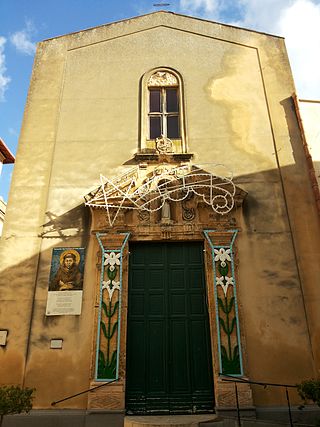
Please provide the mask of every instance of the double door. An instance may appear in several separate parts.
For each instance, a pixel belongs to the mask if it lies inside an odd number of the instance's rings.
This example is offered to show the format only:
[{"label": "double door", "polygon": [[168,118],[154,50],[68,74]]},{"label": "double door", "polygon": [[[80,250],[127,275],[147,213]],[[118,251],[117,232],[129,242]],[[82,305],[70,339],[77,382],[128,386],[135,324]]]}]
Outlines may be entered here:
[{"label": "double door", "polygon": [[127,349],[126,392],[126,409],[128,413],[139,414],[173,414],[213,412],[214,401],[211,352],[203,257],[203,246],[201,242],[180,242],[178,243],[134,243],[130,244]]}]

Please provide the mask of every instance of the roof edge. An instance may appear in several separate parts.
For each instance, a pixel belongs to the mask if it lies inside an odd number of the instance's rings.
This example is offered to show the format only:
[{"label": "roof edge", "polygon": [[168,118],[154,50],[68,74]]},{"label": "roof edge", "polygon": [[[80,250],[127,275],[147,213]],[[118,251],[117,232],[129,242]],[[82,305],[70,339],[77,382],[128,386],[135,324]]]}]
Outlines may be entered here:
[{"label": "roof edge", "polygon": [[92,30],[98,28],[104,27],[112,25],[131,20],[139,19],[139,18],[152,15],[161,13],[170,14],[182,17],[215,24],[220,25],[227,27],[238,29],[245,31],[259,34],[277,38],[284,39],[283,36],[276,35],[269,33],[255,30],[234,25],[230,24],[223,23],[202,18],[189,15],[186,15],[169,11],[162,10],[135,16],[130,18],[126,18],[119,20],[95,26],[57,36],[42,40],[39,43],[45,42],[56,39],[83,32]]},{"label": "roof edge", "polygon": [[2,139],[0,137],[0,151],[1,153],[4,157],[3,164],[7,164],[14,163],[15,161],[15,157],[11,152]]}]

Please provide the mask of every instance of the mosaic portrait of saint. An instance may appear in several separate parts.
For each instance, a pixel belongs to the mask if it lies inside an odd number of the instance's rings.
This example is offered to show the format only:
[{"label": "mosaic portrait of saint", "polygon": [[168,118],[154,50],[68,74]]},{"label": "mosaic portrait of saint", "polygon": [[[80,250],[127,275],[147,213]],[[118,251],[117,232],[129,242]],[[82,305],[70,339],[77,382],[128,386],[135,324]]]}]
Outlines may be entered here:
[{"label": "mosaic portrait of saint", "polygon": [[59,291],[78,290],[82,290],[83,286],[83,249],[78,249],[70,248],[64,249],[53,249],[51,271],[50,278],[49,291]]}]

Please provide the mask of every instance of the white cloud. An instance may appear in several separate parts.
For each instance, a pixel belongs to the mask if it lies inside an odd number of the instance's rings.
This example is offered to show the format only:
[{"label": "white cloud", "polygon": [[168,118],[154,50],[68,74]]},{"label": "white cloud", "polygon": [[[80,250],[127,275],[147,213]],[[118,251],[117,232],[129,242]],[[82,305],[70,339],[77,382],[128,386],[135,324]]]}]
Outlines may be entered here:
[{"label": "white cloud", "polygon": [[180,0],[180,9],[181,13],[193,14],[205,18],[228,23],[268,33],[284,36],[286,40],[286,44],[299,98],[320,99],[320,4],[318,0]]},{"label": "white cloud", "polygon": [[278,23],[280,33],[284,35],[286,39],[286,44],[299,96],[304,98],[313,99],[320,99],[320,4],[316,4],[309,0],[296,0],[293,5],[284,10]]},{"label": "white cloud", "polygon": [[32,23],[29,21],[26,22],[26,26],[25,28],[21,30],[16,32],[10,36],[10,40],[13,45],[15,46],[18,51],[24,54],[28,55],[32,55],[34,54],[36,49],[36,45],[35,43],[31,41],[31,37],[34,32],[34,28]]},{"label": "white cloud", "polygon": [[314,0],[266,0],[262,2],[259,0],[238,0],[242,3],[244,15],[240,25],[284,36],[298,94],[300,98],[320,99],[320,59],[319,55],[320,47],[320,4]]},{"label": "white cloud", "polygon": [[289,7],[293,4],[295,0],[263,0],[265,1],[257,0],[237,0],[240,5],[242,14],[242,18],[240,21],[240,25],[260,31],[271,33],[275,33],[277,30],[277,24],[279,20],[279,17],[285,9]]},{"label": "white cloud", "polygon": [[206,18],[214,18],[218,13],[220,5],[219,4],[219,0],[180,0],[180,8],[185,12],[183,13],[194,14],[202,14],[200,15]]},{"label": "white cloud", "polygon": [[5,75],[6,71],[5,61],[4,46],[6,42],[6,40],[4,37],[0,37],[0,101],[4,101],[4,94],[11,79],[7,76]]}]

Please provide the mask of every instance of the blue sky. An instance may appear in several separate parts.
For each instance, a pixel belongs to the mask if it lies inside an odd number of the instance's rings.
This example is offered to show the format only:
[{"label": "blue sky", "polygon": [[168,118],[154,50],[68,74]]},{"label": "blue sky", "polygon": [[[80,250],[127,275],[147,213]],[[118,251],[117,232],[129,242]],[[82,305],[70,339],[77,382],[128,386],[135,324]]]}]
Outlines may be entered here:
[{"label": "blue sky", "polygon": [[[156,8],[152,4],[161,2],[158,0],[0,0],[0,135],[12,152],[16,152],[32,68],[36,43],[45,39],[162,9],[212,20],[279,35],[285,38],[299,98],[320,100],[320,0],[163,0],[169,7]],[[13,166],[4,165],[0,181],[0,196],[7,200]]]}]

